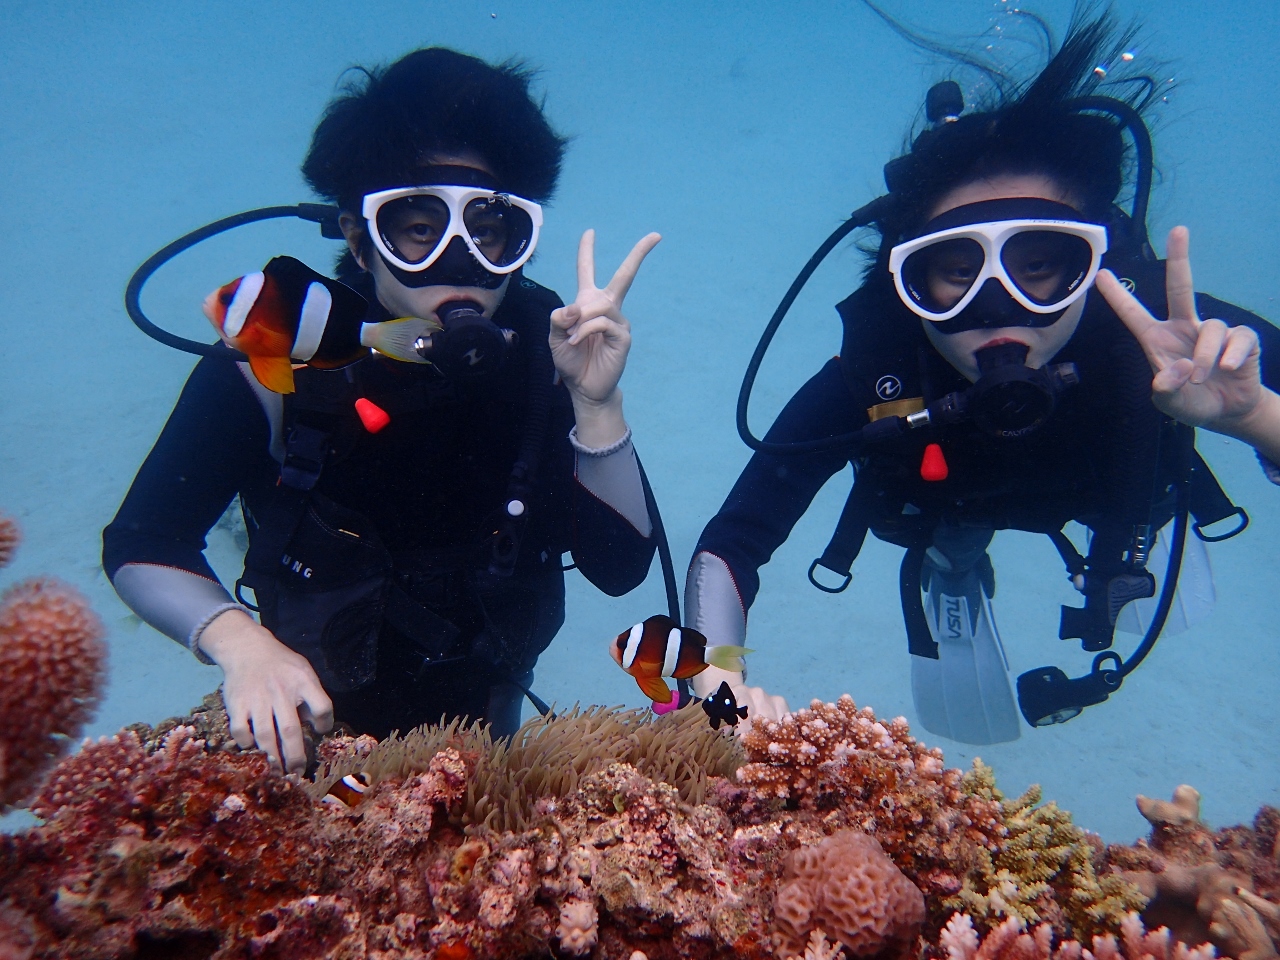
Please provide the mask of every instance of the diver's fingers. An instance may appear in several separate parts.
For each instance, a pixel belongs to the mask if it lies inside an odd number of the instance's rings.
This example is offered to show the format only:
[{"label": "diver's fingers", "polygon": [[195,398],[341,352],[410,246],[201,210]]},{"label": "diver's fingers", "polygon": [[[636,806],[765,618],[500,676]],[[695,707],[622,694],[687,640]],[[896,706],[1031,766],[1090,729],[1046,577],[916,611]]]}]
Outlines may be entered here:
[{"label": "diver's fingers", "polygon": [[306,754],[302,728],[297,709],[287,708],[282,712],[275,712],[275,722],[282,751],[282,764],[285,772],[300,773],[306,768]]},{"label": "diver's fingers", "polygon": [[[1139,300],[1127,289],[1120,282],[1110,270],[1104,268],[1098,274],[1095,284],[1109,305],[1129,330],[1145,348],[1147,336],[1157,328],[1159,323]],[[1154,359],[1148,350],[1148,359]]]},{"label": "diver's fingers", "polygon": [[551,312],[551,321],[554,328],[562,332],[568,331],[582,319],[582,309],[577,303],[573,303],[559,308]]},{"label": "diver's fingers", "polygon": [[318,683],[310,685],[304,689],[298,704],[300,717],[310,722],[317,732],[325,733],[332,729],[334,718],[332,701]]},{"label": "diver's fingers", "polygon": [[1260,354],[1260,345],[1257,333],[1251,328],[1244,325],[1229,328],[1226,345],[1218,364],[1225,370],[1232,371],[1239,370],[1249,359]]},{"label": "diver's fingers", "polygon": [[261,705],[252,711],[251,721],[253,729],[253,739],[259,749],[265,752],[273,769],[279,770],[283,768],[277,737],[274,713],[269,703]]},{"label": "diver's fingers", "polygon": [[1152,383],[1153,394],[1166,396],[1174,394],[1191,380],[1194,365],[1192,360],[1188,358],[1180,358],[1158,372],[1154,377]]},{"label": "diver's fingers", "polygon": [[595,233],[593,229],[588,229],[582,235],[578,249],[577,268],[579,291],[595,289],[594,252]]},{"label": "diver's fingers", "polygon": [[1197,320],[1193,281],[1189,257],[1189,230],[1183,226],[1176,226],[1170,232],[1167,243],[1166,287],[1168,306],[1168,315],[1170,319]]},{"label": "diver's fingers", "polygon": [[249,711],[239,704],[235,703],[227,703],[229,729],[232,737],[240,748],[246,750],[253,748],[255,742],[251,724]]},{"label": "diver's fingers", "polygon": [[606,339],[615,342],[627,340],[630,336],[629,329],[614,319],[606,316],[598,316],[577,326],[568,339],[569,344],[576,345],[588,336],[598,333],[603,334]]},{"label": "diver's fingers", "polygon": [[651,232],[637,242],[613,276],[606,288],[607,292],[617,304],[621,305],[644,259],[661,240],[661,235],[655,232]]},{"label": "diver's fingers", "polygon": [[1225,345],[1228,329],[1223,321],[1216,319],[1210,319],[1200,324],[1192,358],[1194,366],[1190,382],[1197,384],[1203,383],[1210,375],[1217,363]]}]

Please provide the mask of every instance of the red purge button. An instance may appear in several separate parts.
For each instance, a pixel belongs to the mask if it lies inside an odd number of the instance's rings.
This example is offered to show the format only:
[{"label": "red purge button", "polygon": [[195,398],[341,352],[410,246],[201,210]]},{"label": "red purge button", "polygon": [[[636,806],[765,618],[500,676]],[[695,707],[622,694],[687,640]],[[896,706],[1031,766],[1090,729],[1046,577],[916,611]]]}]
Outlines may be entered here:
[{"label": "red purge button", "polygon": [[357,413],[363,425],[368,432],[376,434],[387,426],[391,419],[388,413],[368,399],[358,398],[354,405]]},{"label": "red purge button", "polygon": [[930,482],[937,482],[945,480],[950,472],[942,451],[939,445],[935,443],[929,443],[925,448],[920,468],[920,474],[923,480]]}]

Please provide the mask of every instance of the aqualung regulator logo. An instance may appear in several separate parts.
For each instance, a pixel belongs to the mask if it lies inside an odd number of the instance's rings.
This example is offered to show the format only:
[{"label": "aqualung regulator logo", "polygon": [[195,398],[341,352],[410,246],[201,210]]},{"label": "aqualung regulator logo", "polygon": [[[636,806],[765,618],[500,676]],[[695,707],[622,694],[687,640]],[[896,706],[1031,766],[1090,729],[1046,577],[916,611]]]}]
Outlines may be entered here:
[{"label": "aqualung regulator logo", "polygon": [[902,389],[902,385],[899,379],[892,375],[885,375],[878,379],[875,389],[877,395],[881,400],[890,401],[896,399],[901,393]]}]

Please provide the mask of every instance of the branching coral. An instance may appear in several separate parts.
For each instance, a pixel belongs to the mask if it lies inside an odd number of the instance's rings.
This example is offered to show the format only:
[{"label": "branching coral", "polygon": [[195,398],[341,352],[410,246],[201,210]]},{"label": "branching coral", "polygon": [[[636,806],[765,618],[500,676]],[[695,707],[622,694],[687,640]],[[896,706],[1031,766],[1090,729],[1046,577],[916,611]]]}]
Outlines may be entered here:
[{"label": "branching coral", "polygon": [[854,826],[874,836],[893,861],[937,905],[940,898],[960,891],[964,877],[979,866],[981,852],[995,853],[1006,833],[1000,801],[966,788],[961,770],[944,768],[941,751],[927,748],[910,736],[907,720],[900,717],[886,723],[877,720],[870,708],[859,709],[847,694],[833,704],[817,701],[777,722],[756,721],[741,740],[748,762],[739,769],[736,779],[755,794],[785,799],[788,807],[838,817],[834,827]]},{"label": "branching coral", "polygon": [[7,516],[0,515],[0,568],[6,566],[12,559],[21,540],[20,530],[15,520]]},{"label": "branching coral", "polygon": [[1007,835],[996,852],[979,851],[979,870],[965,879],[960,892],[944,901],[945,907],[962,910],[985,925],[1013,915],[1028,923],[1050,921],[1058,933],[1082,939],[1117,928],[1127,913],[1145,906],[1147,901],[1136,885],[1117,875],[1097,876],[1092,862],[1096,851],[1087,834],[1072,823],[1071,816],[1051,802],[1039,807],[1042,791],[1035,785],[1018,798],[1006,801],[996,788],[991,768],[976,763],[973,771],[965,777],[965,789],[969,794],[1001,802]]},{"label": "branching coral", "polygon": [[1121,922],[1121,941],[1109,934],[1092,938],[1092,952],[1074,940],[1063,941],[1054,949],[1054,929],[1048,924],[1042,924],[1026,934],[1024,921],[1017,917],[1010,917],[980,940],[971,918],[958,912],[949,921],[939,936],[939,949],[929,950],[932,955],[940,954],[950,960],[1213,960],[1215,952],[1208,943],[1194,949],[1174,939],[1165,927],[1148,933],[1137,913],[1130,913]]},{"label": "branching coral", "polygon": [[0,811],[26,799],[38,785],[41,777],[76,737],[96,707],[105,675],[106,652],[100,623],[78,591],[52,578],[35,578],[12,587],[0,601]]},{"label": "branching coral", "polygon": [[795,955],[815,930],[829,931],[856,957],[876,956],[889,948],[903,956],[925,920],[924,897],[886,855],[874,837],[846,828],[814,846],[792,852],[776,900],[776,926],[781,937],[778,947],[779,956]]}]

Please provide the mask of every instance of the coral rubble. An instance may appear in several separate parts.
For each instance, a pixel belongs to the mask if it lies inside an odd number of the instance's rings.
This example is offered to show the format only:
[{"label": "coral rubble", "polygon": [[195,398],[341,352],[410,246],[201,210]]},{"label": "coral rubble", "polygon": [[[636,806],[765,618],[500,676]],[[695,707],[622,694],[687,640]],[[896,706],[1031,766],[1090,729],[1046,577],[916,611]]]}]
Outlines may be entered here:
[{"label": "coral rubble", "polygon": [[[105,677],[106,654],[102,626],[81,595],[70,586],[52,578],[37,577],[12,586],[0,600],[0,813],[24,800],[38,787],[41,778],[72,742],[95,710]],[[0,517],[0,566],[7,562],[17,541],[16,525]]]},{"label": "coral rubble", "polygon": [[1256,826],[1211,834],[1197,821],[1177,823],[1166,855],[1156,826],[1151,843],[1104,849],[1033,792],[1007,802],[985,766],[964,775],[911,737],[904,720],[884,722],[846,698],[800,711],[777,724],[757,723],[742,740],[710,729],[700,709],[659,716],[597,707],[529,722],[508,742],[494,743],[483,728],[455,723],[389,739],[335,737],[319,743],[313,781],[273,774],[262,755],[208,744],[201,733],[218,725],[161,724],[147,745],[134,729],[89,745],[59,766],[33,803],[44,822],[17,836],[0,837],[0,939],[33,960],[175,956],[226,960],[243,957],[451,960],[552,957],[693,960],[866,957],[937,960],[1206,960],[1212,953],[1169,931],[1148,932],[1119,906],[1165,858],[1191,870],[1210,865],[1251,881],[1211,918],[1241,945],[1240,960],[1265,960],[1268,925],[1276,924],[1276,811],[1262,814]]}]

